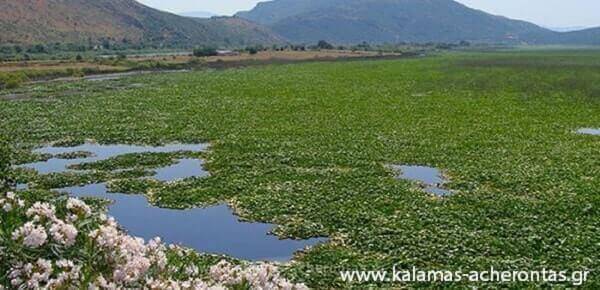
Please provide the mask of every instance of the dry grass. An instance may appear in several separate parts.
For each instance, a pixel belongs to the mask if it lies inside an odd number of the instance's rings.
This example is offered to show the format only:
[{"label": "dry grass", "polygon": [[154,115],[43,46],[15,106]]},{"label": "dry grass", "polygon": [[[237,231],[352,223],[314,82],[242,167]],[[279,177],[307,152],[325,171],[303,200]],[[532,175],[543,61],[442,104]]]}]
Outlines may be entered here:
[{"label": "dry grass", "polygon": [[42,71],[63,70],[70,69],[77,70],[84,69],[88,68],[93,69],[100,71],[112,71],[126,68],[122,66],[118,66],[104,65],[95,63],[85,62],[52,61],[34,61],[30,62],[18,62],[4,63],[0,64],[0,72],[16,72],[26,70],[35,70]]},{"label": "dry grass", "polygon": [[[253,55],[245,53],[235,56],[218,56],[199,58],[189,55],[154,55],[129,57],[127,60],[134,63],[139,63],[151,61],[157,61],[168,65],[185,64],[195,59],[201,59],[208,63],[225,62],[225,63],[256,62],[285,61],[303,61],[323,59],[374,57],[379,55],[386,56],[400,56],[392,53],[380,54],[378,52],[356,51],[328,50],[322,51],[263,51]],[[0,62],[0,72],[41,71],[75,70],[92,69],[96,72],[110,72],[126,70],[129,68],[124,65],[112,65],[104,63],[99,63],[83,61],[54,60],[34,61],[8,62]]]},{"label": "dry grass", "polygon": [[[378,52],[358,51],[328,50],[321,51],[262,51],[253,55],[245,53],[235,56],[215,56],[203,58],[208,62],[223,61],[254,61],[278,59],[291,60],[305,60],[325,58],[335,58],[360,57],[377,56]],[[164,55],[152,55],[147,57],[143,56],[132,58],[129,60],[138,61],[161,60],[173,63],[182,63],[187,62],[197,57],[189,55],[166,56]],[[389,56],[394,54],[385,54]]]}]

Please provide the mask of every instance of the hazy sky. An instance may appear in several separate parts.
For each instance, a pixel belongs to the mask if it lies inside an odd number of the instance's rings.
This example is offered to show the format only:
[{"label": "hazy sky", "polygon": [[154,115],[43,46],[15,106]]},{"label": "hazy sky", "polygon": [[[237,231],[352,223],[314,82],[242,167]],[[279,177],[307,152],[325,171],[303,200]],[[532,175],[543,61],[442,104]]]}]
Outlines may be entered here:
[{"label": "hazy sky", "polygon": [[[540,25],[552,27],[591,26],[600,26],[600,0],[459,0],[457,1],[471,7],[483,10],[490,13],[506,16],[512,18],[530,21]],[[252,9],[260,0],[171,0],[167,1],[163,0],[137,0],[147,5],[164,10],[174,12],[197,11],[206,11],[223,15],[230,15],[238,11]]]}]

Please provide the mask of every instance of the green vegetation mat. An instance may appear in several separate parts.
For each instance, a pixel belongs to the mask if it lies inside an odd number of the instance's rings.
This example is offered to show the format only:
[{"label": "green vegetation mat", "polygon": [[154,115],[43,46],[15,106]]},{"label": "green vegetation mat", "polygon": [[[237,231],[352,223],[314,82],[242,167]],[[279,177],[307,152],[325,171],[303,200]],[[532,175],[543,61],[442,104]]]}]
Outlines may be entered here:
[{"label": "green vegetation mat", "polygon": [[[594,51],[521,52],[452,54],[411,60],[362,61],[316,63],[143,76],[116,81],[124,89],[94,90],[99,84],[80,82],[64,88],[78,93],[51,93],[52,99],[33,92],[34,97],[0,101],[0,130],[19,151],[16,161],[32,160],[29,149],[52,141],[79,142],[90,138],[102,143],[127,143],[140,144],[210,142],[212,147],[205,157],[211,177],[167,185],[124,178],[115,183],[116,188],[148,189],[155,203],[167,207],[193,207],[228,200],[244,219],[277,223],[280,237],[329,236],[332,241],[298,256],[287,275],[312,287],[348,287],[339,278],[338,270],[369,270],[390,269],[394,264],[407,269],[486,270],[490,267],[506,270],[592,270],[589,288],[600,288],[600,137],[573,133],[579,128],[600,128],[600,52]],[[446,186],[456,194],[442,199],[427,195],[411,182],[395,180],[387,164],[426,165],[442,169],[451,182]],[[123,168],[131,157],[93,166],[99,171],[83,178],[90,181],[109,177],[102,168]],[[17,178],[42,178],[39,188],[54,184],[49,177],[36,177],[33,173],[17,172]],[[157,155],[144,163],[170,164],[170,159]],[[72,178],[57,177],[59,183],[78,182]],[[126,82],[141,84],[134,87],[122,86]]]}]

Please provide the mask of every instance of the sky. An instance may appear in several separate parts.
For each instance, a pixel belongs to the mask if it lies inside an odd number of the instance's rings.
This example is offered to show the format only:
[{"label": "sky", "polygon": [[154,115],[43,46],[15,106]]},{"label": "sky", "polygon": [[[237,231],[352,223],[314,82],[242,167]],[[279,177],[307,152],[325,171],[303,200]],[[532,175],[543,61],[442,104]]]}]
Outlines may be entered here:
[{"label": "sky", "polygon": [[[465,5],[491,13],[517,19],[529,21],[542,26],[551,27],[587,27],[600,26],[600,0],[457,0]],[[180,12],[201,11],[206,11],[221,15],[231,15],[238,11],[249,10],[262,0],[171,0],[167,1],[163,0],[137,0],[140,2],[159,9],[176,13]]]}]

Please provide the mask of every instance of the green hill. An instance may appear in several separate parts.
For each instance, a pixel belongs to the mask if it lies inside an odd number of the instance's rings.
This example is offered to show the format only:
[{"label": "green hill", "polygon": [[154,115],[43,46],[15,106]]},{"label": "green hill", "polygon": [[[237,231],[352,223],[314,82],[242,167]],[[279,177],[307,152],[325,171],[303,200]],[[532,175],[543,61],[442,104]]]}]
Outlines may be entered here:
[{"label": "green hill", "polygon": [[133,0],[1,0],[0,5],[0,43],[11,43],[24,44],[57,42],[76,43],[97,43],[107,39],[114,41],[128,43],[147,43],[156,45],[179,46],[201,45],[205,44],[230,46],[280,43],[282,39],[269,30],[244,19],[230,18],[197,19],[179,16],[147,7]]},{"label": "green hill", "polygon": [[568,32],[562,34],[561,41],[564,44],[579,44],[596,45],[600,45],[600,27],[598,28],[593,28],[577,31]]},{"label": "green hill", "polygon": [[579,43],[590,42],[589,36],[571,36],[546,29],[530,23],[493,15],[473,9],[452,0],[275,0],[275,1],[260,3],[251,11],[238,13],[237,16],[265,25],[293,42],[313,43],[321,39],[336,43],[349,44],[365,41],[377,43],[392,42],[456,42],[464,40],[474,42],[490,43],[533,44],[562,43],[571,38]]}]

